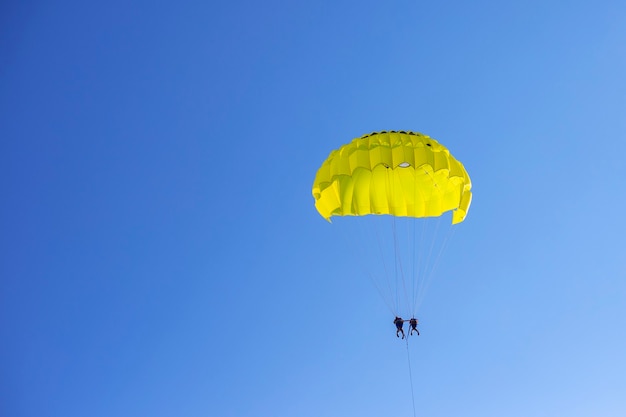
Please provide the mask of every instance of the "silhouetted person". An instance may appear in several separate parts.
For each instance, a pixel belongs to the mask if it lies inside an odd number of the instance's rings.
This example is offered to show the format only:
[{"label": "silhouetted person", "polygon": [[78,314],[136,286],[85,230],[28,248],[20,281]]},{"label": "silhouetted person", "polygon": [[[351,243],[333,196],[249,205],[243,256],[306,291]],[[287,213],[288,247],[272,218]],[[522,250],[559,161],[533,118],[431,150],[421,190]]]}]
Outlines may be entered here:
[{"label": "silhouetted person", "polygon": [[401,332],[402,336],[402,340],[403,339],[405,338],[405,334],[403,329],[403,325],[404,321],[403,319],[397,316],[396,316],[394,320],[394,324],[395,324],[397,329],[396,334],[397,338]]}]

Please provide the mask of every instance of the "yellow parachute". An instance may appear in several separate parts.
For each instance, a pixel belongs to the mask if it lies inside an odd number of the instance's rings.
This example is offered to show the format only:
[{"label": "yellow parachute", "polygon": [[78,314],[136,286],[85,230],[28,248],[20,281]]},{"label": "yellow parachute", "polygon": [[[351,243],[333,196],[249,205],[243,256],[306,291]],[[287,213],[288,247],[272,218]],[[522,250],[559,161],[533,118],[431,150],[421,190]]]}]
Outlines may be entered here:
[{"label": "yellow parachute", "polygon": [[471,181],[463,165],[442,145],[428,136],[408,131],[383,131],[365,135],[333,151],[318,170],[312,190],[318,212],[327,220],[332,216],[379,214],[420,218],[438,216],[447,211],[453,211],[452,224],[464,221],[471,202]]},{"label": "yellow parachute", "polygon": [[[330,221],[332,216],[346,216],[346,220],[337,221],[339,228],[347,232],[347,248],[354,250],[359,265],[372,280],[389,308],[397,316],[415,315],[451,233],[452,225],[462,222],[466,217],[472,198],[470,178],[462,163],[453,157],[447,148],[428,136],[408,131],[383,131],[365,135],[331,152],[317,172],[312,189],[316,207],[321,216]],[[447,234],[440,225],[447,212],[451,212],[452,221]]]}]

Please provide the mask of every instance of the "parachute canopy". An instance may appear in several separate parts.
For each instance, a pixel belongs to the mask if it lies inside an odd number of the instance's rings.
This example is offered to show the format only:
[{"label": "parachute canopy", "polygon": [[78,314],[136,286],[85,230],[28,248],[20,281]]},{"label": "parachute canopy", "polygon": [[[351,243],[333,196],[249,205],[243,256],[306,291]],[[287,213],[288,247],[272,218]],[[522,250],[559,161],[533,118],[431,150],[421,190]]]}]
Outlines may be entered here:
[{"label": "parachute canopy", "polygon": [[439,216],[445,212],[452,211],[452,224],[460,223],[465,219],[472,198],[470,178],[463,165],[451,155],[447,148],[428,136],[408,131],[382,131],[365,135],[331,152],[317,172],[312,190],[318,212],[327,220],[332,216],[360,215],[377,214],[420,218]]}]

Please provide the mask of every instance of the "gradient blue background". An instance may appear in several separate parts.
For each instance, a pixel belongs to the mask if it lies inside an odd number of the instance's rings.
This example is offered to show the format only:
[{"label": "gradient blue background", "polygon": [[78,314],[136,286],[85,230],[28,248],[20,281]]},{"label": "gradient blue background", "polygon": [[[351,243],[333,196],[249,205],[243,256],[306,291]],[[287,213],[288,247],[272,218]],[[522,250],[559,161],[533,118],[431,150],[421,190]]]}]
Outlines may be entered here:
[{"label": "gradient blue background", "polygon": [[343,242],[315,211],[310,189],[317,168],[331,150],[364,133],[385,129],[414,130],[430,135],[448,146],[472,175],[474,199],[468,218],[454,234],[420,312],[422,336],[410,346],[417,416],[626,416],[626,196],[626,4],[622,1],[529,1],[506,4],[493,1],[289,1],[168,2],[3,1],[0,13],[0,415],[10,417],[239,416],[412,416],[406,346],[395,338],[389,312]]}]

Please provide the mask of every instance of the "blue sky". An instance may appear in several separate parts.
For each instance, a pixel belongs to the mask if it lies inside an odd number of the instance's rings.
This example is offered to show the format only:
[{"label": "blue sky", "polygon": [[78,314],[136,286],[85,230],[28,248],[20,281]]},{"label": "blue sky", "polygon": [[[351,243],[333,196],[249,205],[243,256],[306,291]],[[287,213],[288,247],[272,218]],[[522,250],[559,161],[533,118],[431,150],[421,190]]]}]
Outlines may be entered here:
[{"label": "blue sky", "polygon": [[413,415],[406,345],[396,339],[389,311],[361,269],[359,256],[315,210],[310,188],[316,171],[330,151],[367,132],[390,129],[419,131],[441,141],[464,163],[473,180],[474,199],[467,220],[455,231],[419,311],[422,335],[409,345],[417,416],[623,416],[626,412],[626,255],[624,251],[626,154],[626,3],[618,1],[533,1],[506,5],[497,2],[333,1],[308,2],[254,1],[159,3],[115,0],[100,4],[81,2],[4,2],[0,9],[0,188],[3,197],[0,226],[0,414],[10,416],[350,416]]}]

